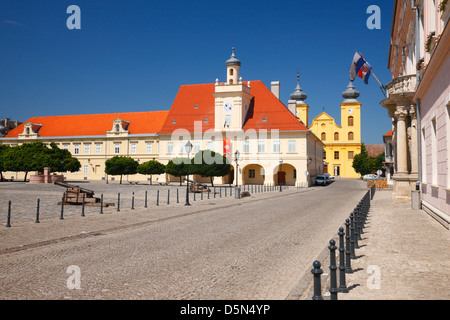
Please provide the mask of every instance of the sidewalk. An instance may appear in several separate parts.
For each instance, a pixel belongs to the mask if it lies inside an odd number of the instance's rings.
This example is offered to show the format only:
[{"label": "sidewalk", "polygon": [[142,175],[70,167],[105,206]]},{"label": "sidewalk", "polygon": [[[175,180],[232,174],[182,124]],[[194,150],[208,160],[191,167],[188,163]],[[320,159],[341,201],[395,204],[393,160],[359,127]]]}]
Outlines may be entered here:
[{"label": "sidewalk", "polygon": [[[354,250],[357,258],[351,260],[352,274],[346,274],[346,283],[349,293],[338,293],[338,300],[449,300],[450,270],[450,231],[444,227],[422,210],[412,210],[410,203],[397,203],[392,200],[390,190],[377,190],[372,201],[370,210],[363,233],[358,243],[360,248]],[[322,296],[326,299],[330,299],[329,288],[329,253],[326,259],[322,261]],[[312,274],[309,275],[311,280],[307,290],[300,299],[312,299]],[[337,273],[337,287],[340,285],[338,268]],[[337,262],[340,252],[336,250]]]}]

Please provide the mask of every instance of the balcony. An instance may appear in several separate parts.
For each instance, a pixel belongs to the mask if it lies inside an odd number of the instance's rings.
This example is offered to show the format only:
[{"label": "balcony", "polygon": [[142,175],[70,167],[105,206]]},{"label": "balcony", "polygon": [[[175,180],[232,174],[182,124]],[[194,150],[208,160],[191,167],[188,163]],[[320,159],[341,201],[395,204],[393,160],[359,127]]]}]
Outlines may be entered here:
[{"label": "balcony", "polygon": [[387,97],[390,98],[396,96],[403,96],[414,95],[416,88],[416,74],[407,75],[401,76],[394,78],[391,82],[386,85]]}]

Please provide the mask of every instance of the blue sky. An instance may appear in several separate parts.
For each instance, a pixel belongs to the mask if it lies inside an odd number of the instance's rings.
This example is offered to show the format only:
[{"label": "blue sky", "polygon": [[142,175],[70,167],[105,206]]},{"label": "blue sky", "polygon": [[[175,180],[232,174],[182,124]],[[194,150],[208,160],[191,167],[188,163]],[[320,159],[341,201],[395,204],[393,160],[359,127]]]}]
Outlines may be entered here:
[{"label": "blue sky", "polygon": [[[0,118],[8,117],[22,122],[33,116],[164,110],[169,110],[180,86],[184,84],[213,83],[217,77],[221,82],[226,79],[225,61],[230,57],[232,45],[236,46],[236,55],[242,62],[240,75],[246,80],[261,80],[270,88],[270,81],[281,81],[281,99],[285,105],[296,85],[296,72],[300,69],[300,85],[308,96],[306,101],[310,106],[310,121],[324,110],[340,123],[340,106],[342,95],[349,81],[348,72],[355,50],[363,54],[380,80],[385,84],[391,80],[387,65],[393,1],[379,0],[269,1],[204,1],[84,0],[59,1],[43,0],[0,0]],[[359,77],[354,83],[362,103],[362,142],[368,144],[381,144],[383,134],[391,129],[391,121],[386,110],[379,103],[384,97],[375,79],[371,77],[367,86]],[[81,8],[81,30],[69,30],[66,25],[68,6],[74,4]],[[365,12],[371,4],[381,8],[381,29],[367,29],[366,22],[370,15]]]}]

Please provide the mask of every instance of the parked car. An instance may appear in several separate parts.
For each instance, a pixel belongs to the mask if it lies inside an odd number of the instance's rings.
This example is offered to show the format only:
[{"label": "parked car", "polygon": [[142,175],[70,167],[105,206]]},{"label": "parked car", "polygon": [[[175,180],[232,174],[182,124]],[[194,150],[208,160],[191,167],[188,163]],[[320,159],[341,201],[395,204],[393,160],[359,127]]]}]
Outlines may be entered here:
[{"label": "parked car", "polygon": [[327,178],[327,182],[329,183],[331,179],[334,179],[334,176],[332,176],[328,173],[324,173],[323,175]]},{"label": "parked car", "polygon": [[315,185],[322,185],[324,186],[328,184],[328,181],[325,175],[317,175],[315,179]]},{"label": "parked car", "polygon": [[370,180],[375,180],[381,178],[378,175],[374,174],[366,174],[368,175],[364,175],[362,179],[365,181]]}]

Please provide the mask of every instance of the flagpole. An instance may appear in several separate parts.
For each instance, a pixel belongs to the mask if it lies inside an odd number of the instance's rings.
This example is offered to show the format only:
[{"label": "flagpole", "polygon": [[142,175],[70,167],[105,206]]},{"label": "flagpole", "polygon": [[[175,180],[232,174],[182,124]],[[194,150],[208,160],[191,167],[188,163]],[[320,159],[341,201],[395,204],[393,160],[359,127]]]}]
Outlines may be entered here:
[{"label": "flagpole", "polygon": [[[380,87],[380,89],[385,97],[387,97],[386,94],[386,89],[385,87],[380,81],[376,75],[373,71],[372,67],[370,70],[374,77],[378,83]],[[358,54],[362,57],[361,53],[359,53],[359,52],[355,50]]]}]

